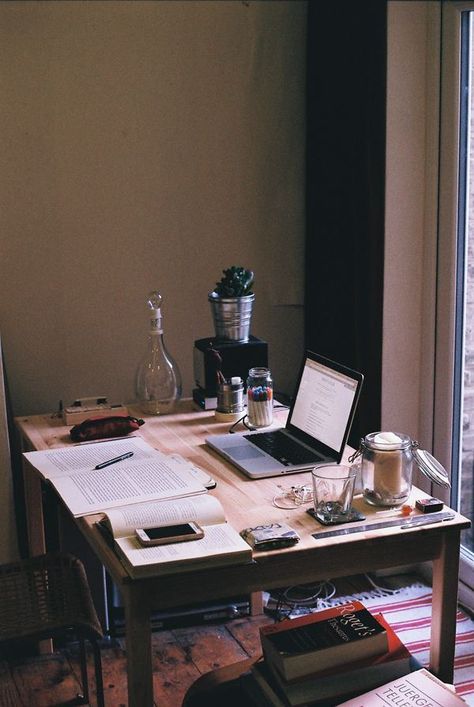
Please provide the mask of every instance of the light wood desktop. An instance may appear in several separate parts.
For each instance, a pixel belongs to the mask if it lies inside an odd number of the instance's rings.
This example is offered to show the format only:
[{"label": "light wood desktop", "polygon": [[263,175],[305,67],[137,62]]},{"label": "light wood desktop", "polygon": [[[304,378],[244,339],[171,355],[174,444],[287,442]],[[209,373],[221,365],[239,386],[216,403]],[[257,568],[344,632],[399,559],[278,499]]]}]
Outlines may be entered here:
[{"label": "light wood desktop", "polygon": [[[132,580],[94,525],[101,516],[89,516],[76,519],[76,523],[121,593],[125,611],[129,707],[147,707],[153,705],[153,685],[150,616],[152,610],[258,592],[262,590],[300,584],[426,561],[433,562],[433,594],[430,669],[444,681],[452,683],[459,567],[460,533],[471,522],[457,513],[453,520],[406,530],[392,527],[316,540],[311,535],[324,529],[306,513],[307,504],[295,510],[282,510],[272,505],[273,496],[294,485],[311,482],[309,472],[255,481],[250,480],[206,446],[204,440],[207,435],[226,431],[230,425],[216,423],[213,411],[201,411],[190,401],[182,401],[179,413],[161,418],[145,417],[146,422],[137,434],[164,453],[178,453],[209,472],[217,481],[217,488],[210,492],[218,497],[225,509],[228,521],[238,531],[250,526],[281,521],[288,523],[300,534],[301,540],[295,547],[276,551],[255,553],[253,563],[162,577]],[[56,416],[42,415],[16,419],[23,451],[48,449],[70,444],[69,429]],[[24,463],[24,479],[30,554],[39,554],[46,551],[40,478],[31,466]],[[368,517],[362,524],[381,520],[361,497],[355,497],[354,506]],[[276,417],[284,423],[286,412],[277,412]],[[413,488],[413,498],[427,495]],[[130,413],[140,415],[132,408]]]}]

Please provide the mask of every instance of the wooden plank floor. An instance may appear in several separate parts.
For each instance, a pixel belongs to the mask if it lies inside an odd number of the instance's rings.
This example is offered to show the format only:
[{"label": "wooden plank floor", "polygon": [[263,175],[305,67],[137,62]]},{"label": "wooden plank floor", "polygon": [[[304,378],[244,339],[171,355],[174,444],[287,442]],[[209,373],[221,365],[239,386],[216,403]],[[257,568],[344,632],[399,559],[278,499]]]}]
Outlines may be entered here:
[{"label": "wooden plank floor", "polygon": [[[260,655],[259,627],[264,624],[273,623],[273,619],[266,615],[261,615],[202,625],[158,631],[153,634],[154,686],[154,702],[161,707],[180,707],[185,693],[192,683],[201,675],[209,671],[246,658]],[[0,707],[47,707],[60,704],[69,704],[80,691],[80,671],[77,644],[73,643],[51,655],[28,657],[0,656]],[[105,701],[106,707],[127,707],[126,648],[124,639],[105,640],[101,651]],[[361,576],[337,580],[338,595],[348,595],[368,588],[367,579]],[[95,706],[95,686],[92,654],[89,658],[89,672],[91,691],[91,704]]]},{"label": "wooden plank floor", "polygon": [[[153,634],[154,686],[155,702],[161,707],[180,707],[186,690],[202,674],[212,669],[233,663],[244,658],[258,655],[260,651],[258,626],[273,621],[267,615],[233,620],[222,623],[159,631]],[[20,657],[0,662],[0,707],[45,707],[70,702],[80,690],[80,670],[76,643],[48,656]],[[106,707],[127,707],[125,643],[119,639],[111,642],[104,642],[101,653]],[[95,705],[93,662],[90,655],[89,666],[92,704]]]}]

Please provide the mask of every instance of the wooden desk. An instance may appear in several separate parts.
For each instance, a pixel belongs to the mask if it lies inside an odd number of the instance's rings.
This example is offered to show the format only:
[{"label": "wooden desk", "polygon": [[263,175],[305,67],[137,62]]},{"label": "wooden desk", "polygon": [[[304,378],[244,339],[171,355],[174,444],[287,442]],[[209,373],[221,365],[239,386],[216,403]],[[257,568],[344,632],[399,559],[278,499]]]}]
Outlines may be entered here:
[{"label": "wooden desk", "polygon": [[[458,514],[450,521],[407,530],[392,527],[348,535],[315,540],[311,534],[323,528],[306,513],[307,505],[295,510],[282,510],[271,505],[274,495],[294,484],[310,482],[310,473],[252,481],[205,446],[204,438],[209,434],[227,431],[228,425],[215,422],[213,411],[197,411],[192,401],[184,401],[176,415],[145,419],[147,423],[140,428],[140,435],[163,453],[178,452],[212,474],[217,480],[217,488],[213,492],[223,504],[228,520],[237,530],[267,522],[286,521],[300,533],[302,539],[296,547],[282,550],[255,554],[253,563],[158,578],[132,580],[94,526],[99,516],[90,516],[76,520],[79,528],[121,592],[125,609],[129,707],[147,707],[153,705],[153,686],[150,619],[151,609],[175,607],[189,603],[225,598],[231,594],[245,594],[283,586],[311,582],[426,561],[433,562],[433,595],[430,669],[443,680],[452,683],[457,601],[460,533],[471,521]],[[31,449],[41,450],[70,444],[69,429],[56,418],[47,415],[16,419],[24,451]],[[29,465],[24,464],[24,477],[31,554],[38,554],[45,550],[41,497],[41,481]],[[358,496],[353,504],[367,515],[366,523],[375,519],[374,510]],[[414,488],[413,498],[427,495]],[[286,413],[278,413],[283,421]]]}]

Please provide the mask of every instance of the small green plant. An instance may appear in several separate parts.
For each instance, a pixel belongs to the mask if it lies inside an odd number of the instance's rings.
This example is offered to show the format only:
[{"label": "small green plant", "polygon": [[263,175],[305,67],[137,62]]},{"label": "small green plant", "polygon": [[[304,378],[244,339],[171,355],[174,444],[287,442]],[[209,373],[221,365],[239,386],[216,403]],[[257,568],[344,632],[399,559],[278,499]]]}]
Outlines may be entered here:
[{"label": "small green plant", "polygon": [[252,294],[252,286],[254,282],[254,272],[240,266],[232,266],[228,269],[223,271],[224,275],[221,280],[216,285],[214,292],[218,295],[225,298],[234,297],[241,297]]}]

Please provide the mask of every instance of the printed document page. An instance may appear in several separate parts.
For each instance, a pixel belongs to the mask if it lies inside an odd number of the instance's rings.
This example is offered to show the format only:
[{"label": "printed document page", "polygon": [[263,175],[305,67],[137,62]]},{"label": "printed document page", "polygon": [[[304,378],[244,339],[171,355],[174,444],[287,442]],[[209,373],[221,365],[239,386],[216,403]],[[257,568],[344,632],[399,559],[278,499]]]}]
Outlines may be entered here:
[{"label": "printed document page", "polygon": [[158,451],[152,458],[131,464],[129,460],[97,470],[79,471],[71,475],[49,479],[72,514],[76,517],[126,505],[152,500],[173,499],[206,492],[205,487],[186,470]]},{"label": "printed document page", "polygon": [[80,471],[93,470],[96,465],[128,452],[134,452],[132,457],[119,463],[121,466],[151,458],[160,453],[139,437],[131,437],[124,439],[80,445],[73,445],[45,451],[28,452],[23,455],[33,467],[37,469],[45,479],[51,479],[62,476],[74,474]]}]

